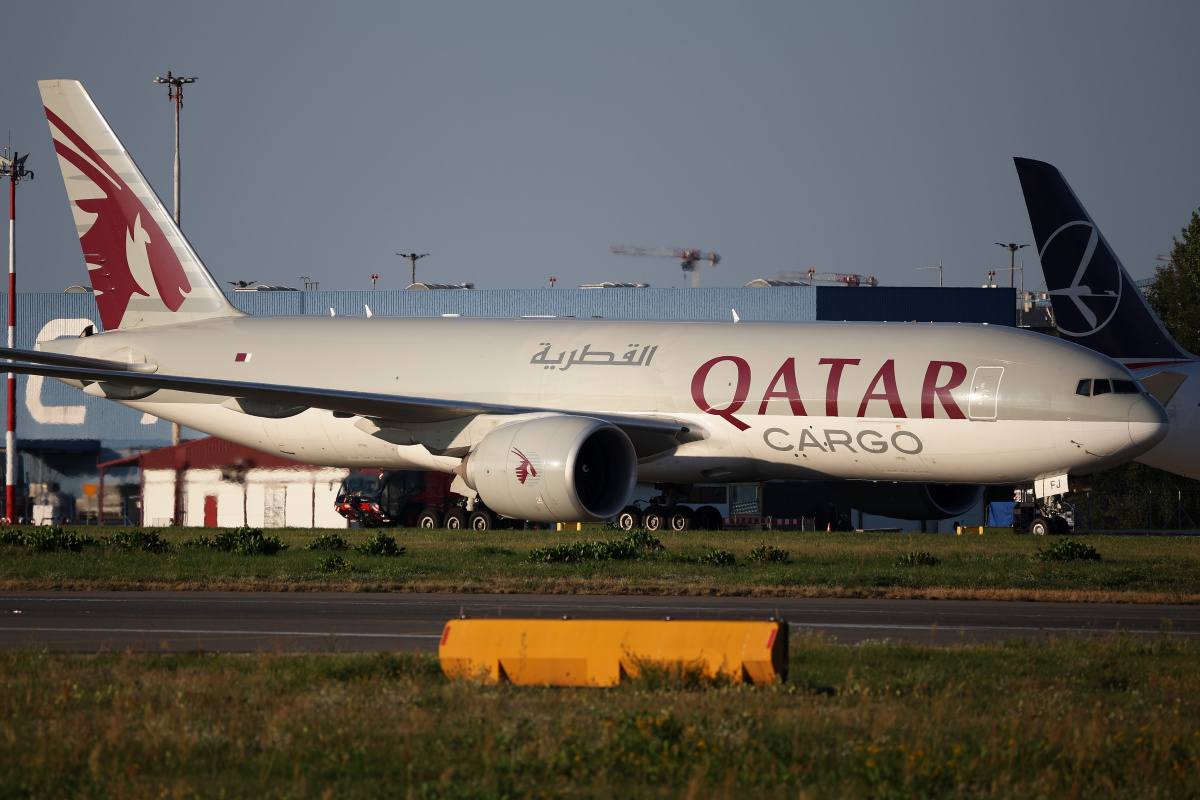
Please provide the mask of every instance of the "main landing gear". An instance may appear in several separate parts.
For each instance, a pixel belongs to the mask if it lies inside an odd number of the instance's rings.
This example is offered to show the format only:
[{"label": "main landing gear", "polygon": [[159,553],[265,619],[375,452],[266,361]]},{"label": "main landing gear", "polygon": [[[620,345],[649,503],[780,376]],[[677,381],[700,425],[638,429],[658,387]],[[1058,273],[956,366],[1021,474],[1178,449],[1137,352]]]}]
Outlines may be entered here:
[{"label": "main landing gear", "polygon": [[707,530],[722,530],[723,518],[718,509],[710,505],[701,506],[694,509],[689,506],[679,504],[680,500],[687,496],[689,487],[666,484],[659,487],[664,491],[662,495],[652,498],[644,509],[635,504],[628,506],[616,516],[617,528],[628,531],[640,526],[652,532],[668,530],[678,532],[694,529]]}]

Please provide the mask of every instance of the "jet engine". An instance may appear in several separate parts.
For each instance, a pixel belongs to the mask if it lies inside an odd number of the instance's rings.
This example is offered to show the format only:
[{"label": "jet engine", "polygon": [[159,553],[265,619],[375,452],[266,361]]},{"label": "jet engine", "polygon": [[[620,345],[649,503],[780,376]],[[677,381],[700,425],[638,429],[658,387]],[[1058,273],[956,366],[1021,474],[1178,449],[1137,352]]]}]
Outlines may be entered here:
[{"label": "jet engine", "polygon": [[628,504],[636,483],[637,467],[635,451],[627,436],[617,427],[597,419],[578,416],[554,415],[501,426],[487,434],[465,460],[464,479],[491,509],[507,517],[543,522],[603,521],[615,515]]},{"label": "jet engine", "polygon": [[831,484],[838,501],[864,513],[908,520],[938,520],[960,516],[976,504],[983,495],[983,486],[948,484],[856,482]]}]

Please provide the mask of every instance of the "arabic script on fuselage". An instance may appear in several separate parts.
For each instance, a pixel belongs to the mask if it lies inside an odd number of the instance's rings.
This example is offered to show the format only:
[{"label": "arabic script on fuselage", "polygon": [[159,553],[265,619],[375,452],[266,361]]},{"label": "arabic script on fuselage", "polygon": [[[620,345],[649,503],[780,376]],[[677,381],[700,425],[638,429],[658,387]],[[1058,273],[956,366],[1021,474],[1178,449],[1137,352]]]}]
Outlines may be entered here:
[{"label": "arabic script on fuselage", "polygon": [[573,366],[649,366],[658,348],[657,344],[642,346],[639,342],[626,345],[630,349],[618,357],[617,352],[592,349],[593,345],[587,344],[568,353],[565,349],[559,352],[556,357],[551,357],[553,345],[547,342],[541,342],[543,349],[534,355],[528,363],[550,369],[567,370]]}]

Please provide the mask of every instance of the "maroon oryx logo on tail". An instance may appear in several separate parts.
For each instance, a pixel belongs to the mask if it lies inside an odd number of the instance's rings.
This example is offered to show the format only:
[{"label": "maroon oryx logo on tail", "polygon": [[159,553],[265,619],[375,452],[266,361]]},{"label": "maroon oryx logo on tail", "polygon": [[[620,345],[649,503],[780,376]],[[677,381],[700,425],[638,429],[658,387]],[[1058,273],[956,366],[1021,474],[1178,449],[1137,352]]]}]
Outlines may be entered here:
[{"label": "maroon oryx logo on tail", "polygon": [[100,197],[74,200],[80,210],[95,217],[87,231],[79,236],[89,269],[102,323],[109,330],[119,328],[132,295],[158,297],[169,312],[178,310],[191,287],[178,257],[167,240],[166,236],[145,205],[100,154],[58,116],[47,108],[47,117],[67,141],[55,140],[56,153],[81,172],[98,190]]},{"label": "maroon oryx logo on tail", "polygon": [[[537,483],[538,471],[531,459],[514,446],[511,451],[516,456],[521,459],[515,469],[515,474],[519,482],[524,485],[530,482]],[[535,453],[534,458],[538,458]]]}]

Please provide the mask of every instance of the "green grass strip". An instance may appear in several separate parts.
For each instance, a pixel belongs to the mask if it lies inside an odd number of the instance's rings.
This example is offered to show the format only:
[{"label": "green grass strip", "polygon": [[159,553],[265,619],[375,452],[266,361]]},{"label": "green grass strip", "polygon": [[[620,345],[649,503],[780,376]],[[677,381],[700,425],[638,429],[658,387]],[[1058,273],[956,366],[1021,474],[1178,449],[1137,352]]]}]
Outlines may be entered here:
[{"label": "green grass strip", "polygon": [[763,687],[715,685],[659,677],[609,690],[525,688],[448,682],[432,656],[405,654],[280,656],[0,654],[0,734],[5,742],[0,797],[224,797],[228,798],[513,797],[1026,797],[1197,797],[1200,786],[1200,644],[1162,636],[1140,639],[1120,637],[939,648],[910,645],[831,646],[819,638],[793,640],[789,683]]},{"label": "green grass strip", "polygon": [[[577,540],[578,532],[392,529],[388,531],[287,529],[232,531],[175,528],[155,531],[82,527],[0,531],[0,589],[174,589],[630,593],[715,595],[1016,599],[1180,603],[1200,603],[1200,538],[1074,535],[1069,539],[1008,534],[963,537],[925,534],[728,531],[646,532],[594,542]],[[338,552],[352,568],[335,565],[326,556]],[[28,548],[23,542],[35,535],[44,543]]]}]

